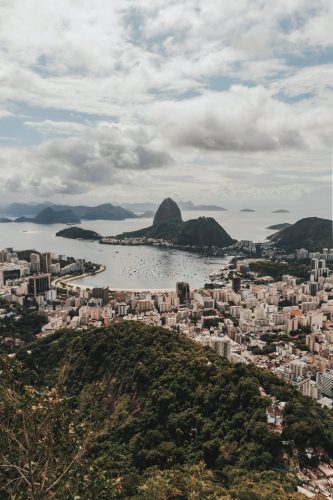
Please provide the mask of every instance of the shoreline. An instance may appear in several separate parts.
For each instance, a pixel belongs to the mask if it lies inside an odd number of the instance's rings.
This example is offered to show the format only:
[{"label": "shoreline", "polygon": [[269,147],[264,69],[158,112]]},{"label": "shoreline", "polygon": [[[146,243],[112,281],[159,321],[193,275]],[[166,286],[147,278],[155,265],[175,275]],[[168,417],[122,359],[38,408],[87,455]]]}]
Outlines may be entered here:
[{"label": "shoreline", "polygon": [[106,269],[106,265],[102,264],[100,264],[100,266],[98,270],[97,270],[93,273],[83,273],[83,274],[76,276],[78,275],[73,276],[69,275],[63,277],[59,277],[59,275],[51,284],[57,286],[60,282],[64,282],[65,284],[70,283],[74,280],[84,278],[88,276],[93,276],[100,273],[105,271]]},{"label": "shoreline", "polygon": [[[112,292],[144,292],[150,292],[154,293],[163,292],[170,292],[175,290],[175,286],[174,288],[128,288],[110,287],[109,285],[109,291]],[[71,283],[71,286],[84,290],[96,288],[96,286],[94,285],[81,285],[77,283]]]}]

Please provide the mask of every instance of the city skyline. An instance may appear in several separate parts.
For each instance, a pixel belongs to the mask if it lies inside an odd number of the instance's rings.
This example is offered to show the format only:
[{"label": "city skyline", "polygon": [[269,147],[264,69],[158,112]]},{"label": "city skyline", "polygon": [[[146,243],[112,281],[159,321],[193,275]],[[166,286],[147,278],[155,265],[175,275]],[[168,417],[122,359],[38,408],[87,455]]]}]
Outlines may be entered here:
[{"label": "city skyline", "polygon": [[231,2],[227,1],[169,2],[108,2],[104,0],[76,5],[66,0],[51,4],[35,0],[2,2],[0,9],[1,110],[0,115],[0,192],[2,202],[51,200],[55,202],[96,204],[100,202],[158,201],[167,196],[197,202],[215,203],[233,209],[241,205],[265,209],[269,207],[303,210],[310,205],[323,216],[331,217],[332,159],[333,119],[330,112],[332,102],[333,40],[331,33],[333,6],[325,0],[313,4],[306,0],[271,2],[253,1]]}]

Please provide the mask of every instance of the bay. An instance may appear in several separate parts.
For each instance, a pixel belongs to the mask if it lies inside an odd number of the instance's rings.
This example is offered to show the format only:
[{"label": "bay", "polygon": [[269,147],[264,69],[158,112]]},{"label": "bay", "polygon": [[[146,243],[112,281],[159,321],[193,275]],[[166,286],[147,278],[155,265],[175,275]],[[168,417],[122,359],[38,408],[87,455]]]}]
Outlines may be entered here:
[{"label": "bay", "polygon": [[[134,247],[101,245],[97,242],[84,241],[67,239],[55,236],[56,232],[66,227],[62,224],[46,225],[40,225],[29,223],[0,223],[0,248],[11,247],[17,250],[28,249],[35,249],[41,251],[48,251],[84,259],[107,266],[105,272],[84,278],[78,282],[83,285],[100,286],[108,286],[119,289],[167,289],[174,288],[177,281],[188,281],[192,287],[198,287],[209,281],[209,275],[218,270],[228,262],[229,258],[223,257],[219,258],[205,257],[172,249],[138,246]],[[214,217],[234,239],[247,239],[258,242],[264,241],[272,231],[266,229],[269,225],[287,222],[293,223],[305,215],[295,213],[275,214],[264,212],[238,212],[234,211],[218,212],[184,212],[182,214],[184,220],[192,219],[201,216]],[[152,218],[140,218],[121,221],[83,221],[80,227],[93,230],[104,236],[119,234],[126,231],[131,231],[149,226],[152,222]]]}]

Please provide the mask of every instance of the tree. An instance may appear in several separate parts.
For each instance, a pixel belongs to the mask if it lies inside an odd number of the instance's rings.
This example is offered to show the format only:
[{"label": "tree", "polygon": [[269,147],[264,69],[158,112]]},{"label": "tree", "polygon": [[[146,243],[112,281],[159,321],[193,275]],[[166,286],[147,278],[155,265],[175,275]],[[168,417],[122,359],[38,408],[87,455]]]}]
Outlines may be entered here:
[{"label": "tree", "polygon": [[[0,358],[0,426],[1,430],[0,439],[0,491],[9,497],[33,499],[49,498],[56,494],[68,496],[72,496],[77,490],[78,486],[76,476],[81,467],[85,467],[84,458],[96,434],[85,424],[78,425],[70,408],[70,399],[57,388],[47,389],[40,391],[25,382],[27,374],[18,362]],[[111,491],[115,490],[116,483],[114,481]],[[97,473],[96,480],[100,479]]]}]

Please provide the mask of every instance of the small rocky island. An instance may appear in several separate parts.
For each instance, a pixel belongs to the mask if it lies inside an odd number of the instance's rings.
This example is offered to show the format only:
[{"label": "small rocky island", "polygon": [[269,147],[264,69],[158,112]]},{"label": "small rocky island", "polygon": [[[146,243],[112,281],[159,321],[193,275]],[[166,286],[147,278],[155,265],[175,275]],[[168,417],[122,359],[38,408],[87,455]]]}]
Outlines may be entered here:
[{"label": "small rocky island", "polygon": [[291,226],[293,224],[287,223],[282,223],[280,224],[275,224],[267,227],[266,229],[270,230],[274,230],[279,231],[283,230]]},{"label": "small rocky island", "polygon": [[279,209],[272,211],[272,213],[290,213],[290,211],[286,209]]},{"label": "small rocky island", "polygon": [[88,230],[77,227],[73,226],[75,227],[71,227],[58,231],[55,236],[66,237],[64,238],[74,239],[95,240],[101,240],[102,236],[95,232],[96,231]]},{"label": "small rocky island", "polygon": [[240,212],[255,212],[255,210],[246,208],[245,209],[241,209]]}]

